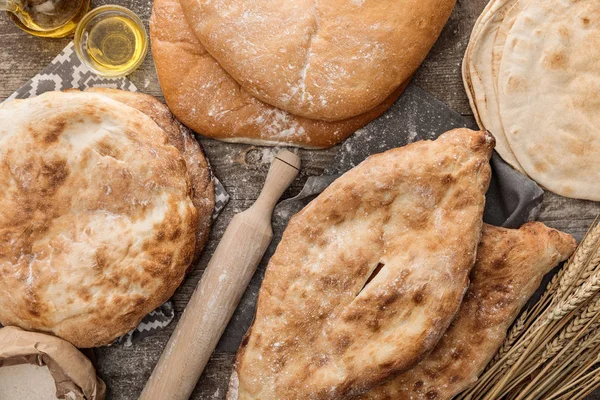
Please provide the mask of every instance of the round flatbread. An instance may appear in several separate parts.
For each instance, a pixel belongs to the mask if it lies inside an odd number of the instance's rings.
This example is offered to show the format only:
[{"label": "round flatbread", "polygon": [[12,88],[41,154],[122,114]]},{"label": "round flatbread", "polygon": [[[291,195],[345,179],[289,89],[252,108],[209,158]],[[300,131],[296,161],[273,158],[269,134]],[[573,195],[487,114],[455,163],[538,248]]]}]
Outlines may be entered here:
[{"label": "round flatbread", "polygon": [[506,162],[521,172],[524,172],[507,141],[499,115],[492,67],[493,59],[492,49],[500,26],[509,10],[514,6],[516,0],[496,0],[488,10],[485,18],[481,19],[475,36],[471,39],[465,61],[468,69],[467,73],[469,78],[464,80],[470,84],[467,91],[480,128],[489,130],[496,139],[496,150]]},{"label": "round flatbread", "polygon": [[509,144],[522,167],[529,176],[548,189],[563,196],[600,201],[600,75],[600,10],[594,2],[570,0],[532,0],[519,15],[509,33],[503,53],[498,79],[499,97],[499,112]]},{"label": "round flatbread", "polygon": [[198,214],[198,221],[196,235],[196,244],[193,263],[197,262],[208,239],[212,222],[212,215],[215,204],[214,184],[211,175],[210,168],[200,145],[194,137],[192,132],[176,120],[168,108],[156,98],[142,93],[103,88],[89,88],[86,92],[98,93],[123,103],[142,112],[148,116],[166,133],[168,143],[180,151],[185,161],[193,191],[192,200]]},{"label": "round flatbread", "polygon": [[179,285],[194,256],[198,218],[192,197],[193,192],[185,161],[179,150],[168,143],[166,134],[152,119],[139,111],[99,94],[50,92],[31,99],[11,101],[0,106],[0,118],[11,123],[0,126],[0,205],[0,323],[55,334],[82,348],[107,344],[136,326],[144,316],[168,299]]},{"label": "round flatbread", "polygon": [[153,56],[161,86],[165,99],[171,110],[185,125],[205,136],[229,142],[240,142],[259,145],[278,145],[282,144],[312,148],[326,148],[341,142],[357,130],[382,114],[392,105],[407,85],[408,81],[395,91],[382,103],[363,115],[336,122],[327,122],[299,117],[262,102],[255,98],[238,84],[203,47],[187,22],[179,0],[155,0],[150,25]]},{"label": "round flatbread", "polygon": [[397,88],[412,75],[424,59],[438,37],[454,6],[455,0],[262,0],[248,2],[225,0],[180,0],[187,19],[206,49],[230,75],[255,97],[278,108],[306,118],[334,121],[350,118],[367,112],[383,102]]},{"label": "round flatbread", "polygon": [[471,94],[472,92],[472,84],[470,68],[470,58],[474,41],[478,36],[481,29],[482,23],[485,19],[489,18],[490,14],[489,9],[499,0],[490,0],[486,5],[477,19],[471,32],[469,42],[467,45],[461,66],[461,72],[465,89],[468,96],[469,102],[475,118],[479,126],[481,127],[477,107]]}]

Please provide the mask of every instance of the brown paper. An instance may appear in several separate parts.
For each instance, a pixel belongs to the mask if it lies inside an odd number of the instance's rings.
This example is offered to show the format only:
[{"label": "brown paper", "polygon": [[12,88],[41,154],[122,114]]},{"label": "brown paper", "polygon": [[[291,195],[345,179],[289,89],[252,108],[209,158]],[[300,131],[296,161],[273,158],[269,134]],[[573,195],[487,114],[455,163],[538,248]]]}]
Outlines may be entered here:
[{"label": "brown paper", "polygon": [[72,345],[65,341],[56,337],[39,333],[27,332],[15,327],[5,327],[0,329],[0,367],[28,363],[39,366],[47,366],[56,384],[56,395],[59,399],[64,397],[67,393],[71,392],[75,395],[77,400],[104,400],[106,387],[103,381],[97,377],[96,372],[90,360]]}]

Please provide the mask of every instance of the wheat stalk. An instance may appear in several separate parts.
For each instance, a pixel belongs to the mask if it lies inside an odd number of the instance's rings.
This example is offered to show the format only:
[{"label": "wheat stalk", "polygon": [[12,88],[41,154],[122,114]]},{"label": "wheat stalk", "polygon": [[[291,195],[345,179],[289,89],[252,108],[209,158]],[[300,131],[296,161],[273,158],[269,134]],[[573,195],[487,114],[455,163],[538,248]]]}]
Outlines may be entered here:
[{"label": "wheat stalk", "polygon": [[565,300],[556,305],[548,314],[548,319],[557,320],[562,318],[577,308],[600,290],[600,271],[593,274],[582,286],[578,287],[574,293]]},{"label": "wheat stalk", "polygon": [[[541,357],[541,362],[545,362],[556,355],[564,348],[565,344],[574,338],[588,323],[591,320],[600,312],[600,295],[597,294],[588,306],[576,315],[567,326],[566,328],[561,331],[559,335],[555,337],[551,343],[547,345],[545,350]],[[597,328],[600,322],[597,322],[591,329]]]},{"label": "wheat stalk", "polygon": [[600,377],[596,372],[596,376],[592,377],[589,381],[572,399],[575,400],[583,399],[585,398],[600,386]]},{"label": "wheat stalk", "polygon": [[587,361],[585,368],[577,368],[577,373],[573,374],[569,377],[569,382],[559,387],[553,395],[549,396],[547,400],[552,400],[564,396],[564,394],[570,392],[575,389],[580,385],[591,377],[597,374],[599,370],[592,370],[589,372],[585,371],[589,371],[591,366],[600,362],[600,355],[593,354],[593,357],[587,357],[592,359],[591,361]]},{"label": "wheat stalk", "polygon": [[573,284],[577,282],[579,278],[584,272],[582,266],[587,263],[592,253],[596,251],[599,243],[598,239],[600,238],[600,227],[597,223],[598,218],[596,218],[593,225],[587,233],[586,236],[565,268],[564,273],[553,297],[560,299],[566,294],[568,294],[573,287]]},{"label": "wheat stalk", "polygon": [[490,363],[487,368],[490,368],[506,355],[513,346],[525,329],[526,325],[526,321],[529,314],[527,311],[524,311],[508,333],[507,337],[501,347],[496,354]]},{"label": "wheat stalk", "polygon": [[[540,395],[546,392],[565,376],[573,367],[573,362],[586,350],[582,347],[573,347],[590,327],[595,326],[600,319],[600,314],[596,314],[593,318],[588,321],[580,332],[575,335],[573,340],[569,341],[557,355],[557,357],[553,359],[545,365],[541,362],[539,364],[542,369],[539,373],[523,390],[517,399],[520,400],[524,399],[526,394],[531,392],[535,399]],[[570,355],[561,363],[558,362],[562,356],[568,353],[570,351]]]},{"label": "wheat stalk", "polygon": [[584,271],[582,273],[577,281],[574,287],[578,287],[585,283],[588,278],[596,271],[600,265],[600,251],[596,251],[596,253],[592,259],[591,260],[589,264],[590,267]]}]

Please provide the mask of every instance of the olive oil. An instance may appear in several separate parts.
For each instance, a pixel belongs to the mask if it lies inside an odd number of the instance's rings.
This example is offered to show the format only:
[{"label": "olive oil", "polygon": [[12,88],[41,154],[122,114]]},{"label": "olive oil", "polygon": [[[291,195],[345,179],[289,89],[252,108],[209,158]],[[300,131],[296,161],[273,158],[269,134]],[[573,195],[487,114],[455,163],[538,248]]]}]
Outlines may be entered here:
[{"label": "olive oil", "polygon": [[84,17],[76,32],[75,38],[77,54],[88,67],[98,74],[104,76],[122,76],[134,70],[143,60],[147,52],[148,40],[144,26],[137,16],[125,8],[117,6],[104,6],[94,10]]},{"label": "olive oil", "polygon": [[9,16],[19,28],[35,36],[57,38],[67,36],[75,31],[76,27],[79,22],[88,11],[90,6],[90,0],[0,0],[0,8],[9,11]]},{"label": "olive oil", "polygon": [[113,16],[101,21],[93,27],[90,31],[87,43],[87,51],[96,66],[96,69],[103,71],[117,71],[129,69],[140,57],[143,50],[142,39],[143,35],[139,28],[131,21],[119,16]]}]

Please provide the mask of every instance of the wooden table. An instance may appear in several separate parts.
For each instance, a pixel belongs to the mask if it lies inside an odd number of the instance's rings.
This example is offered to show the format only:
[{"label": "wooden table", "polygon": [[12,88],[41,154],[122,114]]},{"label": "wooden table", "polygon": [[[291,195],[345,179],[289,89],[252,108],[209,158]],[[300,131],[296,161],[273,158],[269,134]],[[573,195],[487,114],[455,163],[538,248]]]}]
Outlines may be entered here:
[{"label": "wooden table", "polygon": [[[174,296],[177,317],[181,314],[228,222],[234,213],[246,208],[256,199],[263,182],[273,150],[246,145],[234,145],[203,139],[202,144],[217,175],[231,196],[231,201],[215,224],[201,261]],[[460,69],[462,58],[473,24],[488,0],[459,0],[454,12],[433,50],[415,77],[416,84],[461,114],[473,118],[463,87]],[[95,350],[99,373],[108,385],[108,400],[135,400],[150,374],[173,328],[172,324],[167,329],[130,347],[114,346]],[[68,43],[70,39],[43,39],[30,36],[20,31],[6,16],[0,16],[0,37],[2,41],[0,56],[0,102],[49,63]],[[600,203],[568,199],[546,192],[540,219],[548,225],[568,232],[580,239],[600,210]],[[237,345],[241,339],[241,332],[228,332],[210,362],[194,394],[193,399],[224,399],[232,362]],[[322,151],[299,150],[304,165],[301,175],[284,196],[289,197],[298,193],[308,176],[321,174],[324,168],[332,159],[338,148]],[[152,59],[149,55],[140,69],[129,77],[141,91],[162,98]],[[151,13],[152,0],[94,0],[94,6],[110,3],[123,5],[133,10],[147,23]],[[250,316],[254,310],[249,306],[240,313]],[[259,268],[264,271],[265,261]],[[591,397],[600,399],[600,395]]]}]

